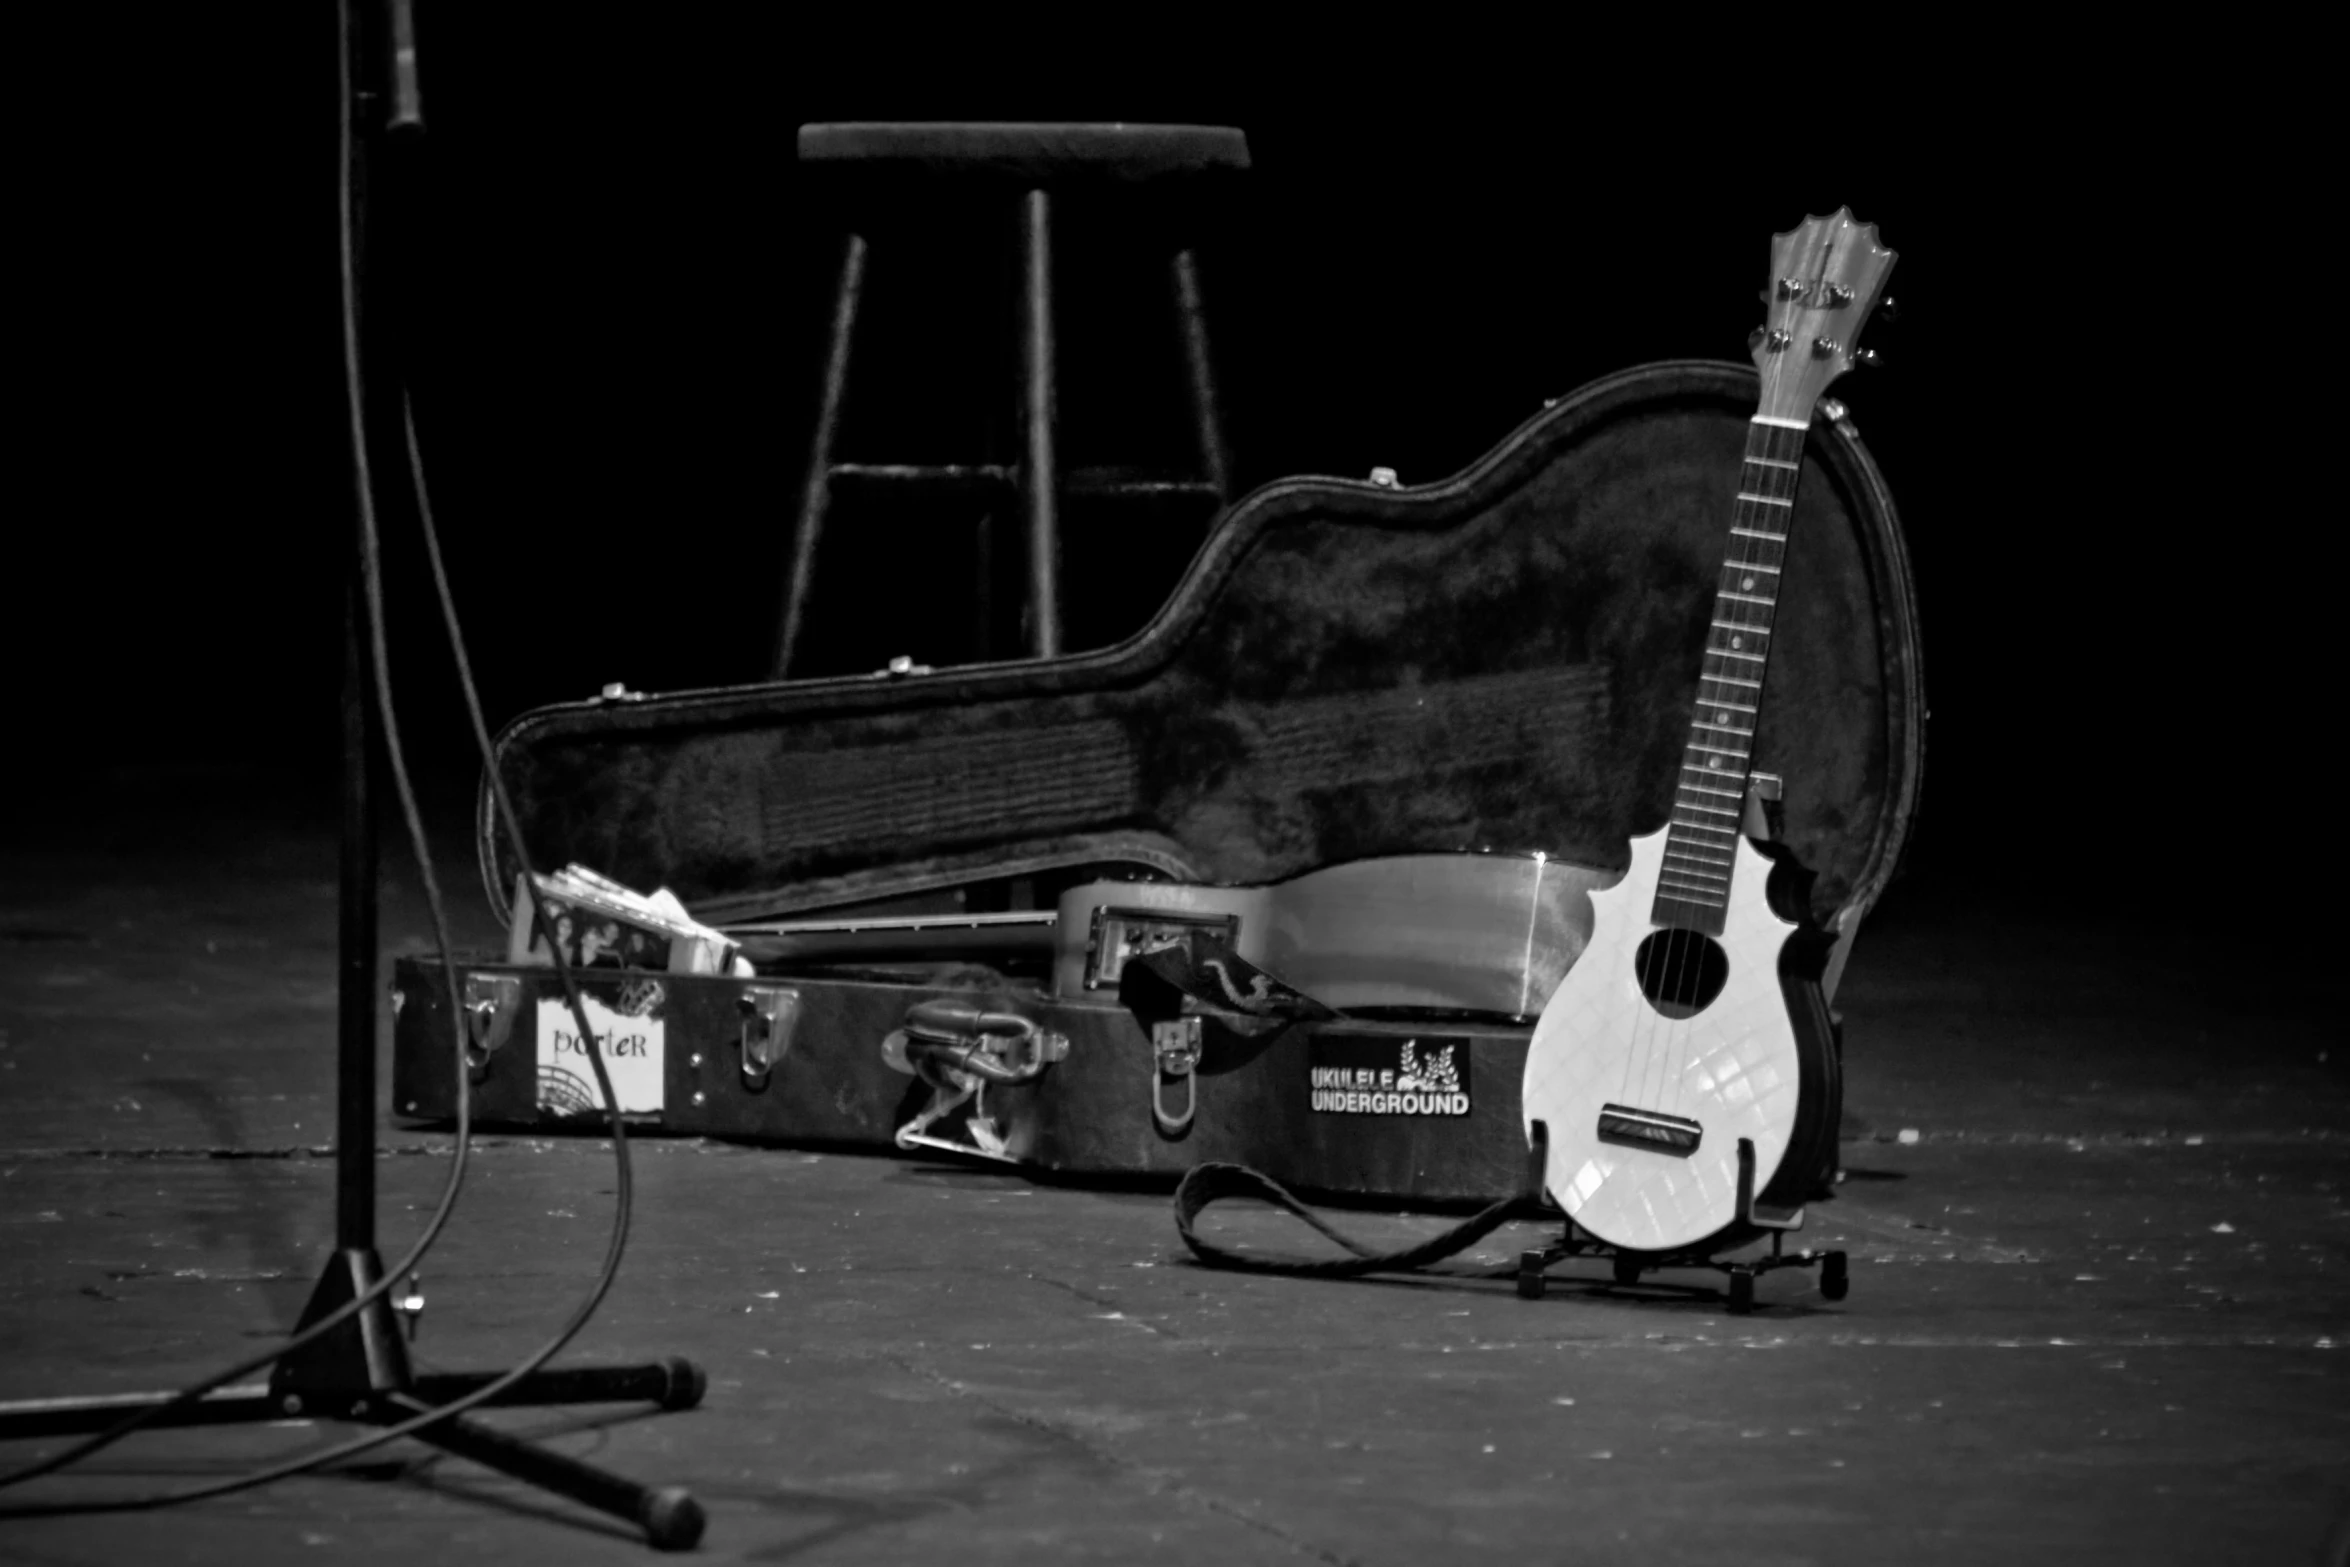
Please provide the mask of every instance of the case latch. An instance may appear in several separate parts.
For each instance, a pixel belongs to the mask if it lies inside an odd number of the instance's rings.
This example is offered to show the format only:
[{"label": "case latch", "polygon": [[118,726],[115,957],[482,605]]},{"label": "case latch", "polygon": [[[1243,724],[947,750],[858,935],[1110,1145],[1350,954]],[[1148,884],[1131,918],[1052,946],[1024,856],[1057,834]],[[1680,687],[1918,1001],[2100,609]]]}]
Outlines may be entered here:
[{"label": "case latch", "polygon": [[477,1076],[485,1070],[491,1057],[509,1037],[520,1008],[522,989],[520,976],[468,973],[464,985],[463,1010],[466,1024],[468,1065]]},{"label": "case latch", "polygon": [[746,1087],[763,1089],[773,1069],[791,1049],[801,1011],[801,994],[794,988],[781,986],[745,985],[737,1000],[742,1017],[739,1034],[741,1074]]},{"label": "case latch", "polygon": [[1033,1080],[1069,1052],[1067,1036],[1042,1028],[1032,1020],[1015,1013],[990,1011],[954,998],[937,998],[911,1007],[901,1026],[884,1040],[884,1054],[893,1066],[941,1084],[959,1074],[982,1083],[1015,1084]]},{"label": "case latch", "polygon": [[[1171,1139],[1181,1137],[1190,1127],[1197,1109],[1196,1070],[1203,1052],[1203,1018],[1194,1015],[1154,1023],[1151,1030],[1154,1065],[1152,1084],[1152,1112],[1154,1123],[1161,1135]],[[1184,1085],[1183,1103],[1179,1113],[1170,1110],[1166,1101],[1169,1084],[1179,1081]]]},{"label": "case latch", "polygon": [[[931,1084],[931,1098],[922,1111],[896,1132],[894,1141],[902,1149],[927,1148],[1012,1163],[1020,1161],[984,1106],[988,1086],[1029,1083],[1069,1053],[1068,1038],[1015,1013],[991,1011],[953,997],[940,997],[917,1004],[883,1041],[882,1052],[889,1065]],[[935,1135],[931,1129],[968,1102],[970,1109],[962,1124],[966,1141]]]}]

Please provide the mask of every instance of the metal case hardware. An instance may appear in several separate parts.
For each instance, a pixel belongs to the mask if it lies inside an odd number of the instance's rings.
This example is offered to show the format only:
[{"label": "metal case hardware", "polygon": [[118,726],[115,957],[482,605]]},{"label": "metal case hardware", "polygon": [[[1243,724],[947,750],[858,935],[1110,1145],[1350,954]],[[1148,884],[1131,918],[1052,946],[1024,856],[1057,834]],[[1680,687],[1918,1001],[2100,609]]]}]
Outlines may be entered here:
[{"label": "metal case hardware", "polygon": [[[1203,1019],[1194,1015],[1152,1024],[1154,1067],[1152,1083],[1152,1111],[1154,1123],[1163,1137],[1178,1138],[1189,1130],[1197,1109],[1196,1071],[1203,1050]],[[1183,1104],[1179,1114],[1166,1105],[1167,1085],[1174,1080],[1185,1084]]]},{"label": "metal case hardware", "polygon": [[746,1086],[763,1088],[775,1065],[790,1051],[801,1011],[801,992],[784,986],[746,985],[737,1001],[742,1017],[740,1029],[740,1070]]},{"label": "metal case hardware", "polygon": [[[893,1069],[909,1073],[932,1086],[927,1105],[894,1135],[900,1149],[928,1148],[1010,1163],[1020,1163],[1005,1132],[985,1110],[985,1094],[990,1085],[1016,1085],[1034,1081],[1069,1052],[1069,1038],[1016,1013],[989,1010],[949,996],[916,1004],[882,1043],[883,1058]],[[965,1141],[933,1134],[932,1128],[967,1102],[971,1107],[962,1124]]]},{"label": "metal case hardware", "polygon": [[523,996],[520,976],[468,973],[465,979],[463,1005],[468,1045],[467,1050],[468,1064],[477,1076],[485,1070],[490,1058],[510,1036]]},{"label": "metal case hardware", "polygon": [[937,998],[911,1007],[901,1027],[884,1039],[884,1056],[893,1067],[935,1082],[1016,1084],[1032,1081],[1069,1052],[1067,1035],[1041,1028],[1034,1021],[1015,1013],[991,1011],[951,998]]},{"label": "metal case hardware", "polygon": [[1230,913],[1196,913],[1177,910],[1101,906],[1094,910],[1088,941],[1084,986],[1088,991],[1118,987],[1127,961],[1167,946],[1180,945],[1191,930],[1203,931],[1228,947],[1237,949],[1241,934],[1241,917]]}]

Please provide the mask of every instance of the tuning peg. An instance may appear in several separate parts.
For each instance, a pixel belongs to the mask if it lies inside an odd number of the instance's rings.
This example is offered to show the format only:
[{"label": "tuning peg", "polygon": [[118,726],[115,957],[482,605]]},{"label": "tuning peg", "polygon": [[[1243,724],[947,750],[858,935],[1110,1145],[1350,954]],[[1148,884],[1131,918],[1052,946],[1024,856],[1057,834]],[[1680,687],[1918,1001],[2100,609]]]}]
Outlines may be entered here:
[{"label": "tuning peg", "polygon": [[1887,325],[1893,324],[1900,319],[1901,310],[1896,298],[1887,295],[1877,306],[1874,312],[1874,318],[1877,323]]},{"label": "tuning peg", "polygon": [[1750,352],[1767,347],[1769,351],[1776,353],[1784,350],[1792,340],[1791,334],[1783,329],[1774,328],[1768,329],[1758,327],[1749,333],[1748,346]]},{"label": "tuning peg", "polygon": [[1849,362],[1852,367],[1858,369],[1870,369],[1883,368],[1885,363],[1879,351],[1872,348],[1856,348],[1849,354]]}]

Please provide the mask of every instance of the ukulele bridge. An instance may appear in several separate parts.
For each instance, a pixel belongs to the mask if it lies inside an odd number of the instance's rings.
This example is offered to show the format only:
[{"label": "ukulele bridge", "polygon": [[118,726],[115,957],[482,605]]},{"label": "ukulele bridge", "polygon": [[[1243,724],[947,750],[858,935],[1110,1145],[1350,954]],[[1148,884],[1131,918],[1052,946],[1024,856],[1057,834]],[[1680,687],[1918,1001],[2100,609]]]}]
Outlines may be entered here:
[{"label": "ukulele bridge", "polygon": [[1597,1135],[1601,1142],[1644,1149],[1685,1158],[1696,1151],[1702,1139],[1702,1125],[1694,1120],[1612,1104],[1603,1104],[1598,1120]]}]

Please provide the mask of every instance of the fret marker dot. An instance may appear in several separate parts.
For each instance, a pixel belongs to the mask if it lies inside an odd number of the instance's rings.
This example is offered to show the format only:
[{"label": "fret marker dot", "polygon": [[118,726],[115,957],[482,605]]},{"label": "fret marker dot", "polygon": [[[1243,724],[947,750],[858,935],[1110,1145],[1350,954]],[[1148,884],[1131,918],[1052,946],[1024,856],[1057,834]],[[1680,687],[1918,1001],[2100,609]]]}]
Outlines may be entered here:
[{"label": "fret marker dot", "polygon": [[1744,642],[1742,636],[1733,636],[1730,640],[1730,645],[1733,650],[1742,649]]},{"label": "fret marker dot", "polygon": [[1729,725],[1732,720],[1732,715],[1726,711],[1722,711],[1717,716],[1717,722],[1723,725]]},{"label": "fret marker dot", "polygon": [[1708,763],[1708,767],[1712,769],[1719,769],[1722,764],[1719,757],[1710,757]]},{"label": "fret marker dot", "polygon": [[1756,579],[1750,575],[1741,579],[1741,591],[1751,591],[1756,585]]}]

